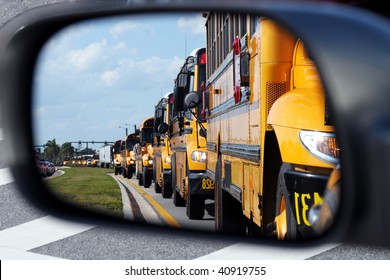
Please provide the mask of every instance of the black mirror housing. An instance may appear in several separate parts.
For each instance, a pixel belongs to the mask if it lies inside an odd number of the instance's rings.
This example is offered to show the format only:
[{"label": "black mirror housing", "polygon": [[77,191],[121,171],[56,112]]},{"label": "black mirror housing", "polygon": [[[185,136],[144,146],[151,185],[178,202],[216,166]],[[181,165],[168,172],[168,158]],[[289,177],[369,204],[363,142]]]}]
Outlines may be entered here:
[{"label": "black mirror housing", "polygon": [[185,96],[184,103],[185,104],[187,108],[192,109],[196,107],[200,104],[201,98],[199,93],[195,91],[189,93]]},{"label": "black mirror housing", "polygon": [[168,124],[164,123],[161,123],[158,127],[158,132],[161,134],[166,134],[164,133],[168,132],[169,128]]},{"label": "black mirror housing", "polygon": [[183,112],[185,108],[184,107],[185,88],[183,87],[177,86],[179,87],[175,87],[173,93],[173,100],[174,98],[173,105],[173,111],[176,112]]},{"label": "black mirror housing", "polygon": [[[7,23],[0,31],[0,73],[1,95],[3,103],[2,111],[6,149],[9,153],[8,161],[17,184],[22,192],[37,206],[55,215],[77,219],[83,218],[104,220],[102,216],[95,213],[76,209],[60,201],[47,191],[36,171],[33,150],[31,115],[31,86],[35,63],[40,49],[47,39],[63,27],[81,20],[106,16],[168,11],[189,11],[222,10],[228,12],[254,13],[274,19],[298,36],[304,39],[313,59],[319,67],[319,71],[324,83],[340,145],[343,150],[341,157],[343,187],[341,191],[343,199],[334,226],[323,240],[359,242],[377,245],[390,245],[390,224],[388,220],[390,213],[390,191],[387,187],[390,180],[388,169],[390,165],[390,145],[388,139],[389,124],[388,120],[390,104],[390,81],[387,76],[390,71],[390,23],[379,16],[351,7],[328,3],[298,3],[283,5],[259,2],[209,2],[189,1],[163,5],[154,2],[131,6],[119,1],[114,4],[105,1],[88,3],[77,3],[52,5],[33,10]],[[176,112],[184,111],[184,88],[179,87],[174,89],[174,108]],[[187,106],[197,102],[195,97]],[[112,216],[105,220],[112,221]]]}]

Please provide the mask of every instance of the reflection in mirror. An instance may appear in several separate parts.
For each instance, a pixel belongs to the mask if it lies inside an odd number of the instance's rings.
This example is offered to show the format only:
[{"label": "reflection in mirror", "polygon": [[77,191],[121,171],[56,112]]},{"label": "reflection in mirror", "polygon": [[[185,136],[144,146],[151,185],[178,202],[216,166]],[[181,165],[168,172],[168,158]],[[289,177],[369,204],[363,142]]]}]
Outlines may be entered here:
[{"label": "reflection in mirror", "polygon": [[[316,67],[307,55],[303,42],[267,18],[223,13],[119,17],[88,21],[73,25],[56,34],[42,50],[36,70],[33,109],[35,150],[42,176],[48,188],[60,198],[76,205],[129,220],[165,226],[188,228],[284,240],[307,240],[322,234],[337,214],[327,215],[329,201],[324,199],[326,186],[333,191],[334,175],[330,176],[338,164],[339,150],[322,86]],[[190,94],[198,96],[196,104],[190,108],[185,104],[185,97]],[[46,162],[55,163],[55,171],[46,171]],[[332,192],[339,201],[338,192]]]}]

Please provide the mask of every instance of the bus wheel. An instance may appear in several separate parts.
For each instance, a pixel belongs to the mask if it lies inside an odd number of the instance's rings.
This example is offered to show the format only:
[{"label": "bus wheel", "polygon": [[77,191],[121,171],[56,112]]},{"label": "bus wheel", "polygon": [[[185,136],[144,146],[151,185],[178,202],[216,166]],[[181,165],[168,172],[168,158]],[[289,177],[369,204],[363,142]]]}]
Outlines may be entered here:
[{"label": "bus wheel", "polygon": [[144,188],[149,188],[151,185],[151,180],[152,182],[151,178],[152,180],[151,176],[150,176],[146,174],[146,170],[144,169],[142,176],[142,179],[144,184]]},{"label": "bus wheel", "polygon": [[144,182],[143,183],[143,178],[142,174],[138,173],[137,176],[138,180],[138,184],[139,186],[143,186]]},{"label": "bus wheel", "polygon": [[275,226],[274,228],[278,239],[291,240],[297,240],[297,228],[295,219],[293,214],[288,192],[284,176],[285,172],[292,169],[292,164],[283,163],[280,169],[278,179],[276,197],[276,207]]},{"label": "bus wheel", "polygon": [[131,179],[133,175],[133,172],[131,172],[130,168],[128,168],[126,173],[127,175],[127,179]]},{"label": "bus wheel", "polygon": [[186,203],[185,199],[182,198],[179,192],[175,189],[173,191],[173,204],[177,207],[183,207],[187,204]]},{"label": "bus wheel", "polygon": [[188,194],[188,198],[186,212],[189,219],[193,219],[198,220],[203,219],[205,210],[205,199],[201,196],[194,195],[192,194]]},{"label": "bus wheel", "polygon": [[156,193],[160,193],[162,192],[162,188],[161,187],[158,183],[156,177],[154,180],[154,189]]},{"label": "bus wheel", "polygon": [[245,235],[246,231],[246,225],[245,227],[244,217],[242,213],[242,208],[241,204],[222,188],[222,171],[221,156],[219,156],[216,167],[215,184],[214,194],[215,198],[215,228],[216,232],[225,233],[231,233],[236,234]]},{"label": "bus wheel", "polygon": [[173,191],[171,183],[165,181],[165,180],[163,177],[161,189],[162,197],[165,198],[171,198],[173,193]]}]

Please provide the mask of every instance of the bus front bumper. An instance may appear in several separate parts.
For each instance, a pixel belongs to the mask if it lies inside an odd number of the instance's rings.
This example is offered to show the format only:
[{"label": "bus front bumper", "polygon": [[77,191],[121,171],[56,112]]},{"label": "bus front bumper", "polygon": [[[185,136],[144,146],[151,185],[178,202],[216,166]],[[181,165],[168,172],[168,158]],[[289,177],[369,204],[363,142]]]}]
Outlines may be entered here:
[{"label": "bus front bumper", "polygon": [[205,171],[200,173],[190,173],[188,177],[189,185],[189,190],[190,194],[206,196],[206,198],[213,199],[214,199],[214,181],[207,176]]},{"label": "bus front bumper", "polygon": [[315,204],[319,203],[322,201],[324,193],[329,176],[321,174],[309,173],[291,170],[287,170],[284,174],[285,181],[287,190],[289,195],[289,199],[293,215],[294,215],[300,235],[305,238],[309,238],[314,235],[314,231],[309,221],[308,217],[310,208]]}]

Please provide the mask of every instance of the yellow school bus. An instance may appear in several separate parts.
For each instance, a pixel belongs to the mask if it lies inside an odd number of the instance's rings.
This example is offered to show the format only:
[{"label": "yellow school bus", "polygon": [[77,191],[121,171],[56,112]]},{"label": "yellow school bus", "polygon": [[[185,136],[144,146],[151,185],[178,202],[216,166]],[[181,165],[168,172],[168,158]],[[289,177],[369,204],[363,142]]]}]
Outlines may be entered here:
[{"label": "yellow school bus", "polygon": [[154,117],[149,117],[142,122],[140,126],[139,137],[140,142],[135,145],[134,149],[136,161],[136,176],[138,180],[138,185],[146,187],[144,188],[149,188],[151,185],[153,174],[153,150],[152,143],[153,125]]},{"label": "yellow school bus", "polygon": [[163,198],[171,198],[173,193],[171,177],[171,152],[170,144],[169,127],[172,111],[173,93],[168,93],[161,99],[155,107],[155,109],[153,139],[153,153],[154,157],[153,170],[153,177],[156,193],[161,193]]},{"label": "yellow school bus", "polygon": [[122,171],[121,171],[124,178],[131,179],[136,169],[136,165],[135,152],[133,151],[134,147],[138,142],[139,144],[139,137],[138,133],[131,133],[126,136],[124,142],[124,148],[122,151]]},{"label": "yellow school bus", "polygon": [[203,110],[207,112],[207,175],[215,181],[215,226],[217,231],[256,235],[281,239],[308,239],[314,234],[307,216],[311,206],[321,202],[328,177],[337,164],[339,151],[321,82],[316,67],[305,50],[303,43],[269,19],[262,17],[221,13],[208,13],[206,22],[207,38],[207,85],[204,94],[209,102]]},{"label": "yellow school bus", "polygon": [[173,201],[175,206],[186,206],[186,212],[189,219],[203,219],[205,212],[205,200],[214,198],[214,182],[206,176],[206,161],[207,157],[206,144],[206,132],[207,126],[205,116],[201,109],[204,103],[199,101],[199,105],[191,109],[185,105],[184,100],[191,93],[196,93],[200,94],[202,86],[204,86],[206,79],[206,57],[205,48],[200,48],[194,50],[187,58],[175,80],[175,85],[173,95],[173,119],[171,120],[172,130],[171,136]]},{"label": "yellow school bus", "polygon": [[116,175],[121,174],[122,170],[122,150],[124,149],[124,145],[123,140],[116,140],[112,148],[113,162],[113,167],[115,176]]}]

